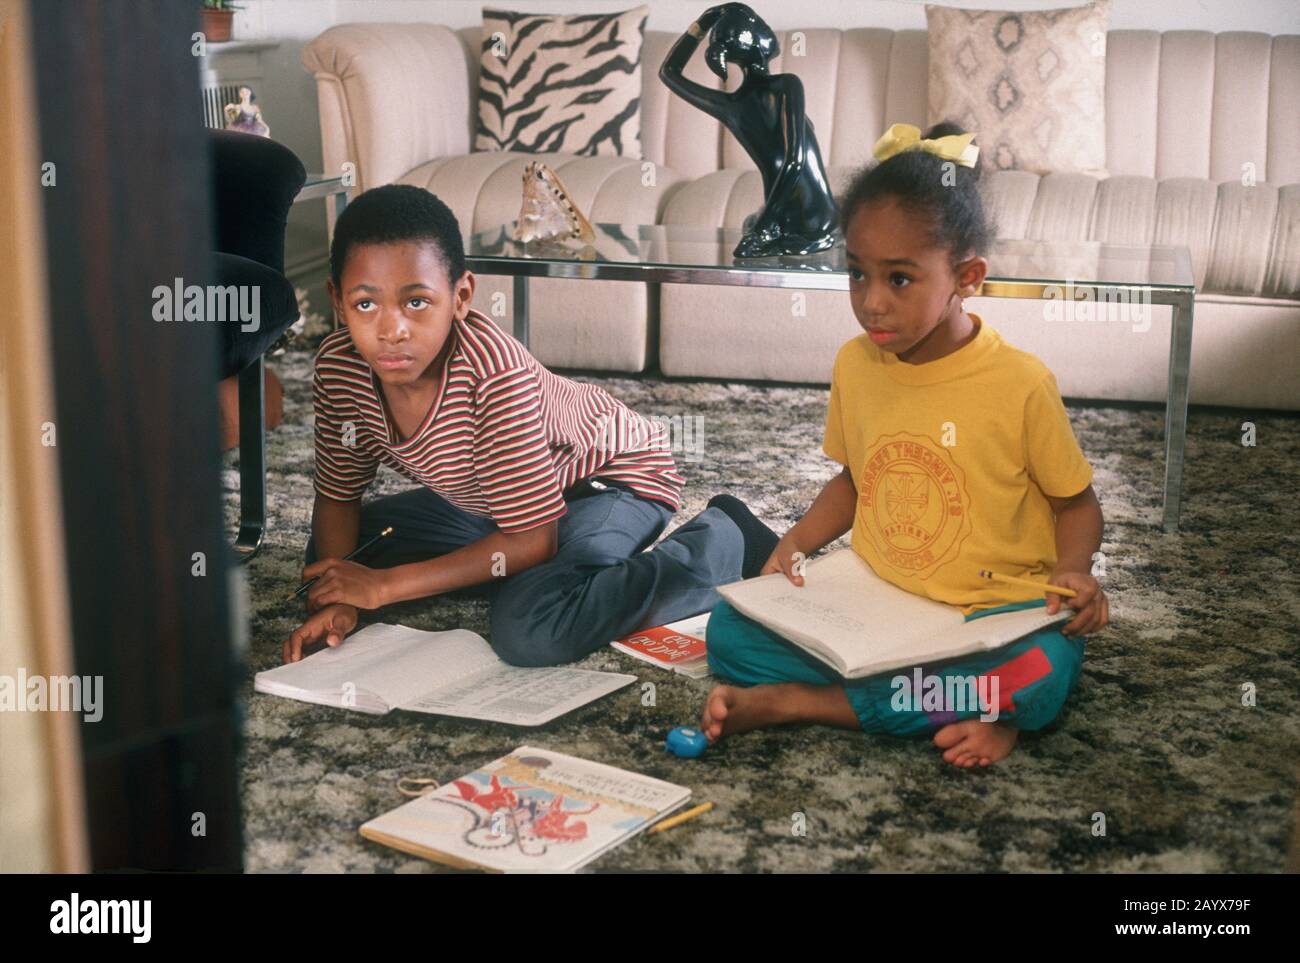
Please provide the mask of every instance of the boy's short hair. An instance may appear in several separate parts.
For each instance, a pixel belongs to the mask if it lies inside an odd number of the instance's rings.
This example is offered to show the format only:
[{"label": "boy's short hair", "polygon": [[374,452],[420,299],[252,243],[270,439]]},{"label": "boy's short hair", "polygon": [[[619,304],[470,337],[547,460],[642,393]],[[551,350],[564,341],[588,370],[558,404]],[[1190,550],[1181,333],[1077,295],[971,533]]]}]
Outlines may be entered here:
[{"label": "boy's short hair", "polygon": [[337,220],[330,251],[330,276],[336,288],[340,285],[342,270],[351,249],[356,245],[393,243],[407,241],[425,241],[437,245],[448,273],[450,285],[454,286],[466,269],[463,240],[457,220],[446,204],[428,190],[411,185],[390,184],[366,191],[349,203]]}]

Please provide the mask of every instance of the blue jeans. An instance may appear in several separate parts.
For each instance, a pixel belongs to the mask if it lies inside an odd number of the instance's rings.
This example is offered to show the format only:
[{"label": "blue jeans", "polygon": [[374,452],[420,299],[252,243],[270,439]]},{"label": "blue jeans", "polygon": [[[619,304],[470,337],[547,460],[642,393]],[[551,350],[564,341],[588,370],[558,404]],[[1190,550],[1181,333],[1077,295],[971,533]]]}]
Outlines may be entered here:
[{"label": "blue jeans", "polygon": [[[724,601],[714,608],[707,629],[708,660],[713,673],[743,686],[789,682],[843,686],[864,731],[909,736],[927,735],[952,722],[981,717],[983,711],[973,700],[962,698],[962,708],[939,706],[927,709],[900,698],[899,678],[916,679],[912,668],[904,668],[860,679],[846,680],[827,665],[764,626],[744,616]],[[1038,730],[1056,718],[1079,677],[1086,639],[1065,637],[1054,624],[1001,648],[922,666],[922,679],[928,676],[943,680],[943,691],[969,691],[961,686],[964,679],[996,676],[998,680],[998,720],[1025,730]],[[1044,599],[980,610],[966,617],[966,621],[1000,612],[1046,605]],[[985,692],[992,694],[991,682]]]},{"label": "blue jeans", "polygon": [[[744,540],[738,527],[720,509],[705,509],[647,552],[674,514],[665,504],[641,498],[622,488],[611,488],[567,502],[568,512],[558,520],[558,552],[550,561],[486,583],[484,592],[490,603],[490,645],[505,662],[521,666],[547,666],[576,660],[628,634],[707,611],[721,600],[714,587],[740,578]],[[361,508],[359,545],[391,524],[394,530],[357,561],[375,569],[434,559],[498,531],[491,519],[465,512],[424,487],[367,501]],[[308,565],[317,558],[310,538],[304,555]]]}]

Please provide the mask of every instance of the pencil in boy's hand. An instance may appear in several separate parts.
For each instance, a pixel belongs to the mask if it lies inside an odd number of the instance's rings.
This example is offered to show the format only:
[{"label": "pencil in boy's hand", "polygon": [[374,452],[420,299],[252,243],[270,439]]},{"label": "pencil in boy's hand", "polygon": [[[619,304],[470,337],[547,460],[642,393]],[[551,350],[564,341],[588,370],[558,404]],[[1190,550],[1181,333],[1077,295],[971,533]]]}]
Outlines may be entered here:
[{"label": "pencil in boy's hand", "polygon": [[1013,584],[1038,590],[1048,593],[1060,595],[1066,598],[1073,598],[1077,596],[1077,592],[1068,588],[1053,585],[1049,583],[1041,583],[1026,579],[997,573],[987,570],[980,570],[979,574],[981,578],[990,579],[996,579]]},{"label": "pencil in boy's hand", "polygon": [[[381,539],[392,532],[393,528],[389,526],[347,555],[343,560],[348,561],[355,559]],[[316,576],[301,585],[297,590],[286,597],[285,602],[298,597],[317,581],[320,576]]]}]

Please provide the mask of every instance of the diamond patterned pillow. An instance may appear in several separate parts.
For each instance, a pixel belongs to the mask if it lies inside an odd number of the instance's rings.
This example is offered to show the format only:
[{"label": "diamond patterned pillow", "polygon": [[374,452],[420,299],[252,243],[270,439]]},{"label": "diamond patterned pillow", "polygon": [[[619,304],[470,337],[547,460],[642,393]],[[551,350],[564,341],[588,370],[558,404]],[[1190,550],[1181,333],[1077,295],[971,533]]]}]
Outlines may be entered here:
[{"label": "diamond patterned pillow", "polygon": [[951,120],[976,133],[982,161],[994,169],[1023,170],[1036,173],[1079,172],[1105,178],[1105,52],[1111,0],[1098,0],[1084,7],[1029,12],[999,12],[926,6],[929,36],[929,123]]},{"label": "diamond patterned pillow", "polygon": [[511,150],[532,153],[561,152],[584,156],[604,155],[641,157],[640,124],[641,52],[648,9],[645,5],[625,12],[582,15],[542,15],[484,9],[478,119],[474,150],[485,151]]}]

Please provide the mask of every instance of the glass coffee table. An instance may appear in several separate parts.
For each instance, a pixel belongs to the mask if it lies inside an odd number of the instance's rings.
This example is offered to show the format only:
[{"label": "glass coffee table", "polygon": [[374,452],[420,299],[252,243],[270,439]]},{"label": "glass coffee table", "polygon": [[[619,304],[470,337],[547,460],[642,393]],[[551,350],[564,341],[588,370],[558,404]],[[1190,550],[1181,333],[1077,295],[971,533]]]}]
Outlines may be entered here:
[{"label": "glass coffee table", "polygon": [[353,187],[342,175],[332,175],[321,173],[308,173],[303,186],[293,200],[294,205],[306,201],[331,197],[335,198],[334,221],[342,213],[348,201],[348,193]]},{"label": "glass coffee table", "polygon": [[[1044,320],[1102,310],[1119,321],[1130,315],[1136,322],[1151,305],[1170,305],[1172,318],[1165,431],[1166,452],[1162,528],[1169,533],[1177,530],[1180,513],[1187,417],[1195,287],[1190,255],[1183,246],[1121,246],[1092,242],[1056,242],[999,239],[993,246],[981,296],[1044,300]],[[847,291],[849,283],[843,245],[814,256],[736,260],[731,253],[740,239],[740,231],[671,225],[643,226],[597,224],[594,243],[515,242],[510,225],[472,235],[466,246],[467,267],[478,274],[513,276],[513,335],[527,346],[529,338],[528,278],[543,277]]]}]

